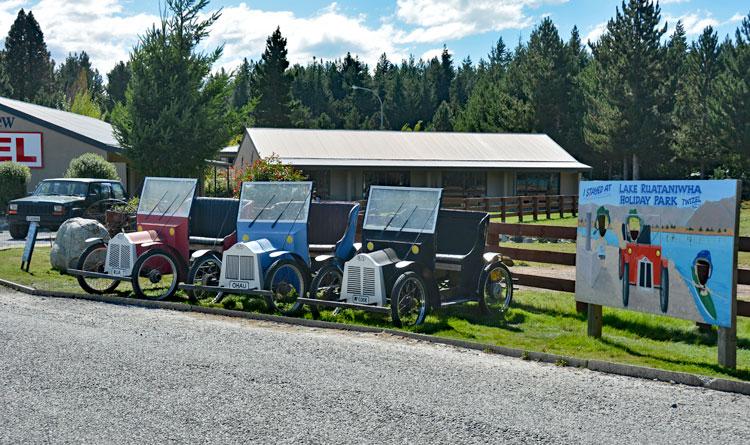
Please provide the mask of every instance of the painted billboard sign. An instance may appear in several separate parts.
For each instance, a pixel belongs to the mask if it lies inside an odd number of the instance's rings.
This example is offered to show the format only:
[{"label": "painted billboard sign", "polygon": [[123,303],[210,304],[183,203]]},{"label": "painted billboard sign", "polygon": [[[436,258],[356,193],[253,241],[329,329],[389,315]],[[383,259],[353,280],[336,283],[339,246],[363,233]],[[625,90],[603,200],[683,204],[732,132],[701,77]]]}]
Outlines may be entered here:
[{"label": "painted billboard sign", "polygon": [[43,143],[42,134],[37,132],[0,132],[0,162],[7,161],[12,161],[20,163],[32,168],[43,168]]},{"label": "painted billboard sign", "polygon": [[726,327],[731,327],[731,305],[734,293],[735,247],[738,181],[733,180],[712,180],[708,181],[589,181],[580,183],[576,267],[576,300],[584,302],[676,317]]}]

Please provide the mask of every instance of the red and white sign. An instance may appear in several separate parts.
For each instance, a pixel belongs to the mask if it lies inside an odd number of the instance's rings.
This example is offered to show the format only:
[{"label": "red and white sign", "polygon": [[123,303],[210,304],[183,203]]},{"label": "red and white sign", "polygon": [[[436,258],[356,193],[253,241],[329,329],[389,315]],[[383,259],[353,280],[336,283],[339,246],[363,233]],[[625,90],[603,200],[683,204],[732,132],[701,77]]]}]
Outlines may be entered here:
[{"label": "red and white sign", "polygon": [[0,132],[0,162],[7,161],[12,161],[20,163],[32,168],[43,168],[43,139],[41,133],[17,132]]}]

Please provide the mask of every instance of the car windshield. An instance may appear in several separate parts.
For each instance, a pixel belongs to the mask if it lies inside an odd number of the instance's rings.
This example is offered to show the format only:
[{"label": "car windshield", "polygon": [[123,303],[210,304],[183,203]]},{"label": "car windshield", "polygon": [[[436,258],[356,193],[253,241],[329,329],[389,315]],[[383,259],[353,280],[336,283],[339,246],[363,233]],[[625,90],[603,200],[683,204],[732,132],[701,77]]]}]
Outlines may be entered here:
[{"label": "car windshield", "polygon": [[148,177],[145,181],[139,203],[138,214],[145,215],[152,215],[172,217],[188,217],[192,203],[197,181],[194,179],[170,178],[160,178]]},{"label": "car windshield", "polygon": [[244,182],[242,187],[238,220],[242,221],[281,222],[306,222],[308,217],[309,204],[312,186],[312,182]]},{"label": "car windshield", "polygon": [[33,195],[44,196],[86,196],[88,188],[88,183],[69,181],[41,181],[37,187]]},{"label": "car windshield", "polygon": [[363,228],[370,230],[380,230],[413,232],[434,233],[441,196],[443,189],[371,186]]}]

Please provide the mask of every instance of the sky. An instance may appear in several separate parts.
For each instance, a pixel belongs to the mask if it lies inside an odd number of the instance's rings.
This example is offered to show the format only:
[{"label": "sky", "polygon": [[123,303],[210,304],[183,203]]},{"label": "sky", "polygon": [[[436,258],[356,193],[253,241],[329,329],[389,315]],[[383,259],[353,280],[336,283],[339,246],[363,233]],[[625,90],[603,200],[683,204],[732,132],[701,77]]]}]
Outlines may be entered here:
[{"label": "sky", "polygon": [[[399,61],[412,55],[416,58],[430,58],[440,53],[444,44],[457,62],[469,55],[475,63],[486,55],[500,36],[510,48],[526,40],[534,26],[545,16],[550,16],[565,40],[576,24],[584,41],[596,41],[621,1],[604,0],[359,0],[334,2],[314,0],[211,0],[206,12],[221,9],[222,14],[205,43],[205,50],[224,45],[223,56],[215,68],[234,69],[243,58],[258,59],[264,48],[266,38],[278,25],[288,41],[289,57],[292,63],[306,64],[315,58],[327,60],[341,58],[349,51],[372,66],[384,51],[391,61]],[[86,51],[97,69],[106,74],[119,60],[127,60],[129,53],[145,30],[158,20],[165,2],[157,0],[0,0],[0,34],[5,35],[20,8],[32,11],[40,24],[53,57],[59,63],[68,53]],[[750,11],[750,0],[661,0],[662,16],[672,31],[677,20],[682,20],[690,39],[694,39],[706,25],[714,26],[722,40],[727,35],[733,35],[739,23]]]}]

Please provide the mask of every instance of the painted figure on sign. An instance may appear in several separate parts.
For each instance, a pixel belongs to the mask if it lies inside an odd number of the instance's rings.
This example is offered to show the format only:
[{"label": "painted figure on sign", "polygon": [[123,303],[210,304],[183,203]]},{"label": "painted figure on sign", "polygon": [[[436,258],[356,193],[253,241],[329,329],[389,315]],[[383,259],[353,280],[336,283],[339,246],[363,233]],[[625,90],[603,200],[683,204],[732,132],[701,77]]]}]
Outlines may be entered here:
[{"label": "painted figure on sign", "polygon": [[600,259],[603,260],[605,259],[605,248],[607,244],[605,237],[606,234],[611,221],[609,212],[604,206],[600,206],[597,211],[596,219],[594,223],[594,227],[597,231],[600,238],[598,242],[597,250],[597,254]]},{"label": "painted figure on sign", "polygon": [[619,262],[619,276],[622,281],[622,300],[624,308],[628,306],[631,285],[644,290],[659,289],[661,313],[666,313],[668,309],[669,279],[668,260],[662,256],[662,246],[651,244],[651,225],[646,225],[636,209],[631,209],[622,226],[622,234],[625,241],[625,247],[620,249]]},{"label": "painted figure on sign", "polygon": [[692,277],[694,285],[701,302],[708,313],[715,319],[717,315],[716,310],[710,290],[707,284],[713,273],[713,264],[711,260],[711,253],[707,250],[701,250],[693,261],[692,272]]}]

